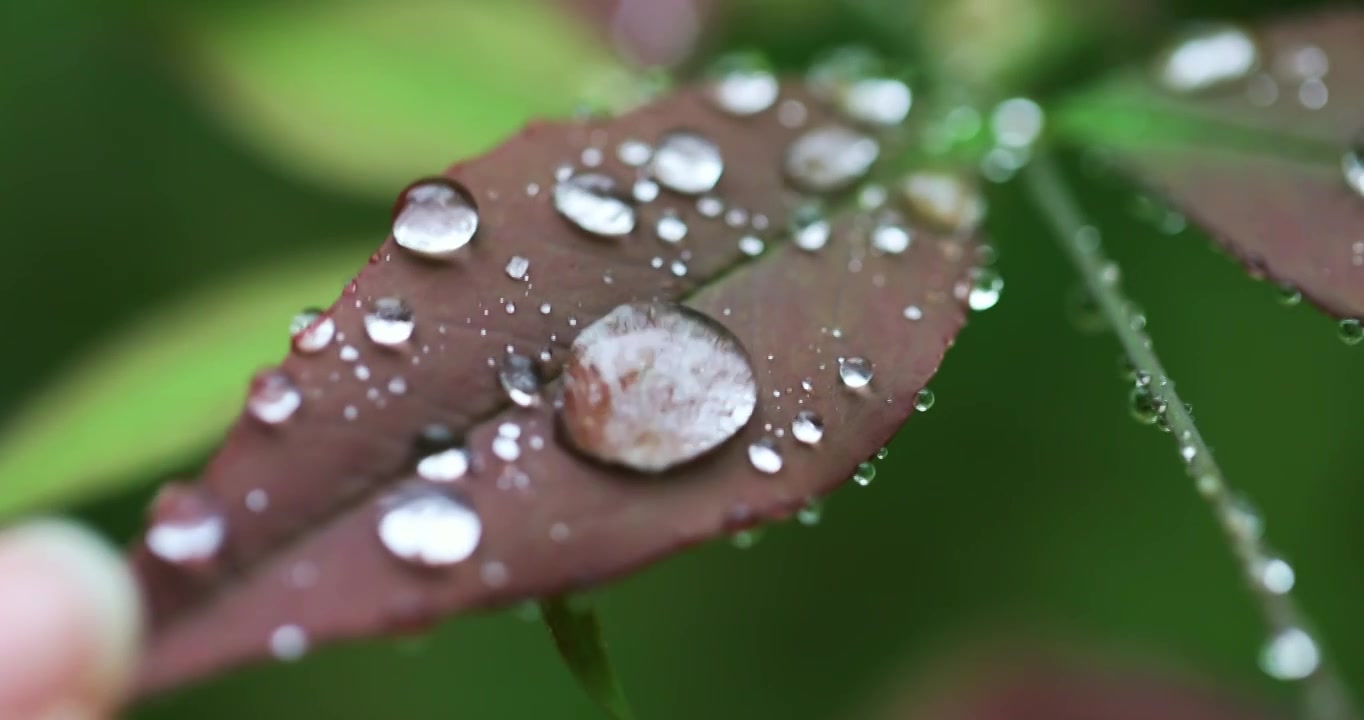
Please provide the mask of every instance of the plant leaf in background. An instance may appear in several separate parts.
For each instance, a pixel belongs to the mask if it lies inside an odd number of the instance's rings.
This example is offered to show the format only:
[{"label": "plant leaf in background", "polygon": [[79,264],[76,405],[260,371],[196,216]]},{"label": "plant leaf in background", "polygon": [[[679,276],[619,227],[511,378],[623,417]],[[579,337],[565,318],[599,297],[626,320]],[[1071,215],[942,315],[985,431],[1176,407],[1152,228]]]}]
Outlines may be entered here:
[{"label": "plant leaf in background", "polygon": [[541,612],[562,658],[585,691],[615,720],[629,720],[633,717],[621,685],[609,659],[596,609],[584,599],[556,596],[540,602]]},{"label": "plant leaf in background", "polygon": [[1328,312],[1347,321],[1341,326],[1347,337],[1364,313],[1364,155],[1360,149],[1364,120],[1364,10],[1335,10],[1282,19],[1251,30],[1227,25],[1209,26],[1180,39],[1154,64],[1153,73],[1127,73],[1071,101],[1060,113],[1058,126],[1066,136],[1111,149],[1120,170],[1154,188],[1206,229],[1253,271],[1306,296]]},{"label": "plant leaf in background", "polygon": [[185,11],[172,25],[187,53],[184,64],[189,88],[264,157],[324,187],[385,199],[415,176],[433,173],[455,158],[486,150],[531,116],[564,116],[600,89],[600,83],[621,70],[609,53],[562,3],[540,0],[509,2],[450,2],[443,0],[350,0],[344,2],[228,3]]},{"label": "plant leaf in background", "polygon": [[[620,118],[576,123],[536,123],[487,155],[453,166],[442,179],[414,185],[391,237],[316,327],[327,331],[261,379],[248,407],[197,485],[166,487],[134,559],[154,620],[140,688],[146,694],[262,657],[295,658],[311,645],[423,627],[451,614],[586,588],[697,543],[790,514],[842,483],[928,400],[919,394],[965,319],[974,235],[984,205],[973,189],[936,176],[914,176],[901,209],[836,219],[809,210],[811,200],[847,201],[842,192],[873,170],[877,141],[796,84],[774,87],[745,74],[742,107],[725,94],[719,111],[712,86],[684,89]],[[586,328],[610,312],[627,329],[644,320],[621,303],[651,303],[661,326],[705,337],[685,371],[661,369],[686,343],[653,349],[606,342],[607,323],[580,346]],[[695,445],[674,433],[728,428],[689,463],[672,453]],[[670,427],[630,441],[594,428],[639,426],[662,412]],[[655,390],[636,407],[616,397],[637,382]],[[761,244],[787,238],[788,221],[800,223],[799,243],[762,252]],[[619,390],[592,391],[598,372],[622,372]],[[735,373],[699,384],[690,373],[731,367]],[[555,409],[563,372],[577,389]],[[659,184],[638,184],[645,162]],[[419,256],[438,240],[442,259]],[[562,166],[580,160],[583,166],[571,177]]]}]

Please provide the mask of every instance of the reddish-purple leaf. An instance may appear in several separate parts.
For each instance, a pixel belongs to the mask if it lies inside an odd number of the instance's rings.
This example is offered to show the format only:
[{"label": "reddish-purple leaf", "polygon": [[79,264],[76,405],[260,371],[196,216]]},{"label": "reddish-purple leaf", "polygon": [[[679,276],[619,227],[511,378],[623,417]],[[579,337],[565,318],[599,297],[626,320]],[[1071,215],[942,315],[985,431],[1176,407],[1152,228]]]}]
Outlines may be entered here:
[{"label": "reddish-purple leaf", "polygon": [[[870,218],[855,216],[835,222],[829,246],[814,252],[783,245],[748,264],[739,239],[762,225],[773,242],[802,198],[783,176],[786,148],[809,129],[846,123],[796,88],[785,88],[782,104],[742,119],[718,113],[702,90],[685,90],[619,119],[578,124],[536,124],[484,157],[454,166],[446,174],[478,203],[478,235],[448,263],[418,257],[389,238],[327,314],[336,337],[319,352],[296,352],[254,385],[253,399],[194,489],[171,491],[154,510],[152,529],[133,557],[154,614],[150,650],[140,678],[143,693],[168,687],[260,657],[292,657],[319,643],[419,628],[444,616],[594,585],[705,539],[788,514],[840,483],[902,424],[964,319],[965,284],[973,255],[967,235],[913,226],[913,244],[901,254],[870,250]],[[754,415],[737,436],[688,464],[648,475],[603,464],[567,448],[551,402],[512,404],[497,372],[509,351],[548,358],[540,369],[552,398],[570,346],[578,332],[622,303],[681,300],[734,333],[751,359],[758,397]],[[610,175],[626,193],[641,171],[619,159],[621,142],[638,139],[652,145],[679,128],[700,133],[720,147],[726,168],[713,193],[700,199],[663,190],[656,201],[638,203],[636,228],[622,237],[591,236],[556,213],[552,197],[561,166]],[[443,425],[467,451],[468,471],[449,483],[417,480],[418,438],[433,424]],[[379,539],[381,522],[435,517],[464,529],[436,547],[396,547]],[[792,438],[790,423],[801,410],[816,411],[826,424],[822,442],[808,447]],[[840,358],[868,359],[876,371],[869,386],[853,392],[839,380]],[[756,471],[749,446],[766,438],[785,463],[774,475]],[[382,298],[400,298],[413,313],[412,337],[392,305],[366,332],[366,317]],[[657,238],[657,220],[674,214],[688,229],[681,243]],[[459,204],[460,196],[435,192],[426,202]],[[414,508],[416,492],[423,512],[394,517],[394,507]]]},{"label": "reddish-purple leaf", "polygon": [[[1364,141],[1364,10],[1333,10],[1284,19],[1250,31],[1258,47],[1258,65],[1198,91],[1175,92],[1157,82],[1121,81],[1073,105],[1067,113],[1084,139],[1115,147],[1119,166],[1152,187],[1205,228],[1255,273],[1294,287],[1329,312],[1340,317],[1364,317],[1364,169],[1361,145]],[[1215,62],[1210,52],[1185,54],[1181,74],[1190,83]],[[1172,54],[1166,53],[1156,68],[1169,70]],[[1224,41],[1222,57],[1235,54]]]}]

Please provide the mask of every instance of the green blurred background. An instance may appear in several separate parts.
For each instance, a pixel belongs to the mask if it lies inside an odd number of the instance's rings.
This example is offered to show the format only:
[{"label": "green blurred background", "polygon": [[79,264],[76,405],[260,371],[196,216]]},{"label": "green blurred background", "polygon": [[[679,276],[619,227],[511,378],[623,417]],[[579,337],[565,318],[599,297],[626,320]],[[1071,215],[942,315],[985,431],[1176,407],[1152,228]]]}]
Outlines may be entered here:
[{"label": "green blurred background", "polygon": [[[194,469],[238,401],[250,370],[283,354],[285,329],[300,300],[277,304],[270,293],[302,288],[320,305],[386,234],[391,200],[406,179],[432,172],[512,131],[528,113],[568,113],[590,85],[616,93],[603,43],[532,0],[360,0],[301,3],[145,0],[10,0],[0,7],[0,212],[7,260],[0,267],[9,341],[0,357],[0,431],[37,449],[1,484],[32,487],[37,509],[74,511],[121,540],[134,533],[155,481]],[[1092,646],[1188,669],[1250,692],[1285,701],[1292,690],[1259,675],[1254,661],[1264,630],[1214,522],[1183,473],[1169,437],[1130,420],[1113,339],[1081,332],[1067,319],[1075,277],[1015,186],[992,187],[990,225],[1007,285],[1001,305],[973,318],[932,385],[939,401],[894,440],[872,486],[837,492],[817,527],[776,526],[748,551],[720,542],[675,558],[598,593],[615,659],[640,718],[835,718],[856,716],[891,689],[942,669],[961,649],[1006,638]],[[1167,237],[1134,215],[1131,189],[1084,177],[1082,199],[1100,222],[1165,359],[1230,477],[1266,511],[1269,537],[1298,569],[1298,593],[1358,695],[1364,691],[1361,441],[1364,349],[1343,346],[1328,319],[1306,307],[1287,309],[1193,230]],[[421,641],[380,641],[318,650],[296,665],[253,668],[146,705],[133,718],[594,718],[598,714],[558,662],[543,627],[510,613],[452,620]],[[792,65],[837,41],[866,40],[908,58],[927,52],[911,38],[919,7],[885,0],[741,0],[702,45],[758,44]],[[1262,14],[1288,5],[1270,0],[1173,1],[1155,31],[1183,17]],[[1114,58],[1063,54],[1035,87],[1054,87]],[[34,403],[56,403],[47,438],[20,436]],[[1066,11],[1063,0],[974,2],[1001,12]],[[99,379],[116,354],[143,370],[141,384]],[[1106,45],[1065,26],[1044,46],[1084,49]],[[75,374],[93,384],[50,398],[43,392]],[[163,444],[152,467],[116,461]],[[141,322],[142,330],[118,349],[108,344]],[[189,328],[200,334],[185,348],[173,342]],[[200,430],[178,436],[182,412]]]}]

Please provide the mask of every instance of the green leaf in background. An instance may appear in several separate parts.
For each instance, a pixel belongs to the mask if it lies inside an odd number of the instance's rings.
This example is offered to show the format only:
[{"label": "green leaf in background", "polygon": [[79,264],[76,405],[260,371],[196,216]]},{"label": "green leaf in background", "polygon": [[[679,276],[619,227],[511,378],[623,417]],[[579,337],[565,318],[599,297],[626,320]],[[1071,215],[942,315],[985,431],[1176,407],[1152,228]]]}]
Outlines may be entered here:
[{"label": "green leaf in background", "polygon": [[342,2],[236,3],[185,14],[175,26],[193,91],[235,131],[286,170],[328,187],[364,196],[389,198],[414,177],[438,171],[457,159],[485,150],[535,115],[565,115],[620,69],[609,50],[559,4],[543,0],[452,2],[445,0],[346,0]]},{"label": "green leaf in background", "polygon": [[541,612],[563,660],[588,695],[615,720],[630,720],[632,716],[621,685],[611,665],[595,608],[584,599],[561,596],[542,600]]},{"label": "green leaf in background", "polygon": [[0,432],[0,517],[112,490],[137,480],[149,480],[158,469],[186,460],[209,445],[231,423],[244,396],[251,372],[282,357],[289,348],[288,324],[294,312],[308,305],[328,305],[365,259],[359,248],[277,264],[244,274],[172,302],[87,353],[85,360],[40,394]]}]

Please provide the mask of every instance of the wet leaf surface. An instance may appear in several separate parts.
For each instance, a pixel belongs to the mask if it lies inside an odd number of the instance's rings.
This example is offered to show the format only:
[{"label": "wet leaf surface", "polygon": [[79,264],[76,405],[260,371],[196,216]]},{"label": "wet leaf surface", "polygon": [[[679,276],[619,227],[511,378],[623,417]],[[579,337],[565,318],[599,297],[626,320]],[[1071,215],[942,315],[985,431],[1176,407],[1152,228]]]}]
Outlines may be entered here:
[{"label": "wet leaf surface", "polygon": [[[797,512],[808,500],[839,485],[901,426],[962,323],[972,249],[968,238],[916,226],[910,249],[893,256],[869,251],[870,219],[850,216],[834,222],[828,246],[814,253],[777,241],[800,197],[784,180],[784,149],[805,130],[840,121],[796,88],[785,89],[786,100],[803,102],[805,123],[793,130],[791,102],[742,118],[719,114],[702,90],[685,90],[621,118],[582,124],[534,124],[487,156],[451,167],[446,176],[467,190],[479,209],[478,235],[448,261],[432,261],[387,240],[329,312],[336,338],[319,352],[290,354],[279,370],[290,383],[265,382],[268,424],[245,412],[194,490],[176,490],[153,514],[175,520],[170,553],[195,561],[171,563],[139,546],[133,556],[153,611],[153,630],[140,688],[146,694],[268,655],[288,660],[323,642],[421,628],[449,614],[590,587],[706,539]],[[568,348],[581,329],[624,302],[678,299],[731,331],[751,357],[758,401],[752,418],[734,438],[700,459],[648,476],[598,463],[564,446],[552,402],[512,403],[498,373],[507,352],[547,358],[538,369],[552,399]],[[556,171],[584,163],[628,190],[639,171],[618,158],[621,141],[636,139],[653,144],[677,128],[699,132],[718,147],[726,165],[713,194],[696,198],[663,189],[656,200],[639,204],[634,229],[620,237],[595,236],[573,225],[553,207]],[[416,480],[418,437],[433,424],[441,424],[468,453],[444,466],[447,483]],[[789,428],[796,413],[817,411],[826,425],[817,446],[798,444]],[[875,372],[868,386],[853,392],[840,377],[839,358],[865,358]],[[765,440],[785,462],[773,475],[756,471],[750,446]],[[771,250],[749,263],[739,240],[763,225]],[[655,227],[667,215],[689,228],[682,243],[661,241]],[[588,223],[621,229],[615,212],[591,215]],[[412,315],[393,305],[374,315],[382,298],[399,298]]]},{"label": "wet leaf surface", "polygon": [[1171,92],[1149,78],[1129,73],[1074,101],[1061,112],[1059,126],[1065,136],[1112,149],[1117,168],[1156,190],[1208,231],[1255,274],[1295,288],[1335,317],[1364,317],[1364,237],[1358,231],[1364,221],[1364,188],[1348,182],[1343,159],[1364,137],[1364,10],[1333,10],[1274,21],[1251,31],[1258,45],[1258,61],[1253,69],[1207,89],[1192,93]]}]

